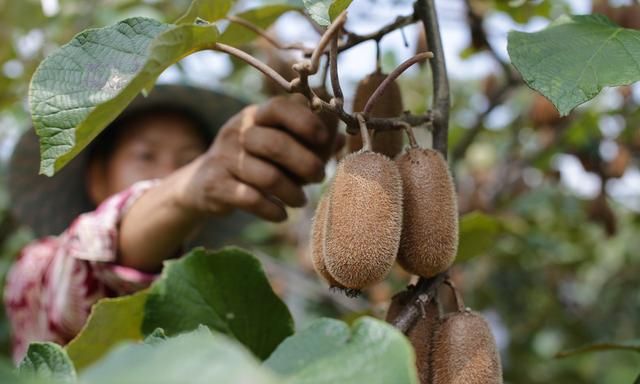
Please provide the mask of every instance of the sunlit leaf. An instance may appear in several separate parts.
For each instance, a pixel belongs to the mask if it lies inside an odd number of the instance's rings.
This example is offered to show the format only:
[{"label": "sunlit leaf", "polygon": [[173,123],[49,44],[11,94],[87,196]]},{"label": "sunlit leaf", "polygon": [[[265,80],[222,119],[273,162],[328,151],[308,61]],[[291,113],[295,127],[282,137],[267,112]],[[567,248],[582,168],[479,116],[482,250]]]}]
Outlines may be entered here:
[{"label": "sunlit leaf", "polygon": [[327,26],[343,11],[348,8],[352,0],[303,0],[304,7],[311,18],[321,26]]},{"label": "sunlit leaf", "polygon": [[69,43],[59,49],[41,63],[32,79],[29,96],[33,123],[40,138],[41,162],[41,173],[52,175],[74,157],[112,121],[116,118],[141,91],[150,89],[157,78],[167,67],[190,53],[207,48],[217,41],[218,31],[214,25],[187,25],[177,26],[165,24],[146,18],[129,18],[109,27],[88,30],[79,34]]},{"label": "sunlit leaf", "polygon": [[103,299],[94,305],[91,313],[81,332],[66,346],[67,352],[79,371],[99,359],[116,344],[125,340],[139,341],[143,339],[141,328],[147,292],[146,290],[130,296]]},{"label": "sunlit leaf", "polygon": [[89,384],[138,383],[170,383],[209,384],[213,383],[228,384],[238,383],[257,384],[274,384],[279,382],[268,370],[260,366],[259,362],[240,344],[220,334],[213,334],[207,329],[202,327],[194,331],[151,344],[139,343],[125,345],[117,348],[107,355],[105,359],[90,367],[81,374],[81,382]]},{"label": "sunlit leaf", "polygon": [[[280,16],[286,12],[294,10],[299,10],[300,8],[292,5],[278,4],[273,5],[268,5],[248,10],[240,13],[234,16],[245,20],[263,29],[265,29],[272,25]],[[235,23],[230,23],[226,30],[220,35],[219,42],[231,45],[240,45],[248,43],[257,37],[254,32],[242,26]]]},{"label": "sunlit leaf", "polygon": [[235,0],[193,0],[186,13],[179,18],[174,24],[190,24],[195,23],[198,18],[209,22],[214,22],[225,17],[235,2]]},{"label": "sunlit leaf", "polygon": [[328,319],[319,319],[306,329],[285,340],[264,364],[280,374],[288,376],[286,383],[331,384],[335,383],[348,384],[385,384],[389,383],[400,384],[417,383],[417,379],[413,349],[401,332],[385,322],[365,317],[356,321],[351,329],[344,322]]},{"label": "sunlit leaf", "polygon": [[510,32],[508,39],[508,51],[512,62],[522,75],[526,83],[549,99],[562,115],[567,115],[572,109],[596,96],[604,87],[629,84],[640,80],[640,31],[621,28],[602,15],[563,16],[543,30],[534,33]]}]

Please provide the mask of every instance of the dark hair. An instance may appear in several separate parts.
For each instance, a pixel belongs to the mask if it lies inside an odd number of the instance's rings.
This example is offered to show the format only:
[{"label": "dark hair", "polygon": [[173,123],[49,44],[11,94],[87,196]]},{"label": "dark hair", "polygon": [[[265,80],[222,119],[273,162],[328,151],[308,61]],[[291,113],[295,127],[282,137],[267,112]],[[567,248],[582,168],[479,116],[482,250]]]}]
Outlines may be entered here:
[{"label": "dark hair", "polygon": [[213,139],[213,134],[205,119],[187,108],[168,103],[166,104],[156,104],[152,106],[136,108],[128,111],[126,110],[103,130],[87,149],[88,153],[89,159],[106,159],[112,154],[121,135],[124,129],[138,120],[155,115],[164,116],[179,116],[185,118],[194,128],[204,143],[209,144]]}]

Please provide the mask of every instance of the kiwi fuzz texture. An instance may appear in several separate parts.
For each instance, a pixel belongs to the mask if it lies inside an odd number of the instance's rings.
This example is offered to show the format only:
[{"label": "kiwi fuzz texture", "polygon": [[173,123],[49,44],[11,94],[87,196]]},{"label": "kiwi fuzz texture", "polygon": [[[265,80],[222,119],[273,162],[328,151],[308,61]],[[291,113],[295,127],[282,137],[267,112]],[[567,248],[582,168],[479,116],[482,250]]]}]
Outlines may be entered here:
[{"label": "kiwi fuzz texture", "polygon": [[431,353],[431,382],[441,384],[499,384],[503,383],[501,364],[495,340],[485,319],[479,314],[469,311],[450,313],[443,319],[434,337]]},{"label": "kiwi fuzz texture", "polygon": [[400,244],[398,256],[398,263],[408,272],[424,277],[432,277],[448,269],[454,261],[458,246],[458,214],[457,201],[454,184],[446,162],[440,153],[432,149],[410,148],[396,160],[403,182],[404,203],[402,238]]},{"label": "kiwi fuzz texture", "polygon": [[[438,306],[435,300],[431,300],[425,307],[424,317],[419,317],[414,325],[407,334],[415,352],[417,373],[421,384],[429,384],[430,371],[431,347],[435,333],[439,324],[439,311]],[[402,291],[393,297],[386,316],[386,321],[392,323],[404,307],[408,304],[413,292],[407,291]]]},{"label": "kiwi fuzz texture", "polygon": [[355,290],[359,290],[383,280],[392,269],[398,250],[402,225],[402,183],[396,164],[386,156],[369,151],[363,151],[348,155],[342,159],[338,165],[331,189],[325,234],[324,259],[327,270],[332,277],[344,287]]},{"label": "kiwi fuzz texture", "polygon": [[332,287],[343,288],[330,274],[327,270],[324,260],[324,244],[328,207],[330,191],[327,191],[321,198],[316,208],[316,211],[313,219],[312,226],[311,240],[312,244],[311,251],[311,257],[313,266],[316,272]]}]

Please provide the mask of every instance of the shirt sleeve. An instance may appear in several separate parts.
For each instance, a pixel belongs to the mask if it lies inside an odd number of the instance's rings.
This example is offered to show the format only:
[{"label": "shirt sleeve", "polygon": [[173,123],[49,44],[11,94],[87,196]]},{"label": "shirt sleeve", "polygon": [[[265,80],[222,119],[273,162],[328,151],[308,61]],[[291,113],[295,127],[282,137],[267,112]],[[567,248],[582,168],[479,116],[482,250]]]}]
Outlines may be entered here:
[{"label": "shirt sleeve", "polygon": [[80,331],[86,320],[93,304],[101,298],[126,295],[147,287],[157,276],[116,264],[119,224],[122,217],[139,197],[159,181],[141,181],[106,200],[94,211],[80,215],[63,234],[57,237],[50,237],[36,241],[23,248],[18,259],[9,272],[4,292],[5,306],[12,328],[13,336],[13,358],[17,361],[23,357],[30,341],[51,341],[61,344],[67,343]]}]

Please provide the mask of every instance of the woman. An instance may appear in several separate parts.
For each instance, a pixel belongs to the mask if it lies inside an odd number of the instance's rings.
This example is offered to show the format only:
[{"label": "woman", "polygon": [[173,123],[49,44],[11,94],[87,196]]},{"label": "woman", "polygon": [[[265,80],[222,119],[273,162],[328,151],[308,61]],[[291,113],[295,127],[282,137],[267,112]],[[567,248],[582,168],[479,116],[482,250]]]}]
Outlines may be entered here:
[{"label": "woman", "polygon": [[[181,255],[184,243],[210,218],[229,216],[236,208],[276,223],[287,218],[285,207],[301,207],[306,201],[302,185],[323,180],[325,163],[335,146],[335,127],[328,127],[307,107],[290,99],[275,98],[262,105],[241,106],[238,101],[201,89],[174,85],[157,87],[147,98],[139,97],[93,144],[57,175],[33,185],[37,155],[33,132],[20,141],[13,156],[9,181],[15,215],[42,237],[25,247],[8,275],[5,292],[5,305],[13,330],[13,355],[15,360],[21,359],[31,341],[53,341],[64,345],[79,332],[95,302],[101,298],[129,294],[148,286],[158,274],[164,260]],[[218,228],[230,227],[224,221]]]}]

